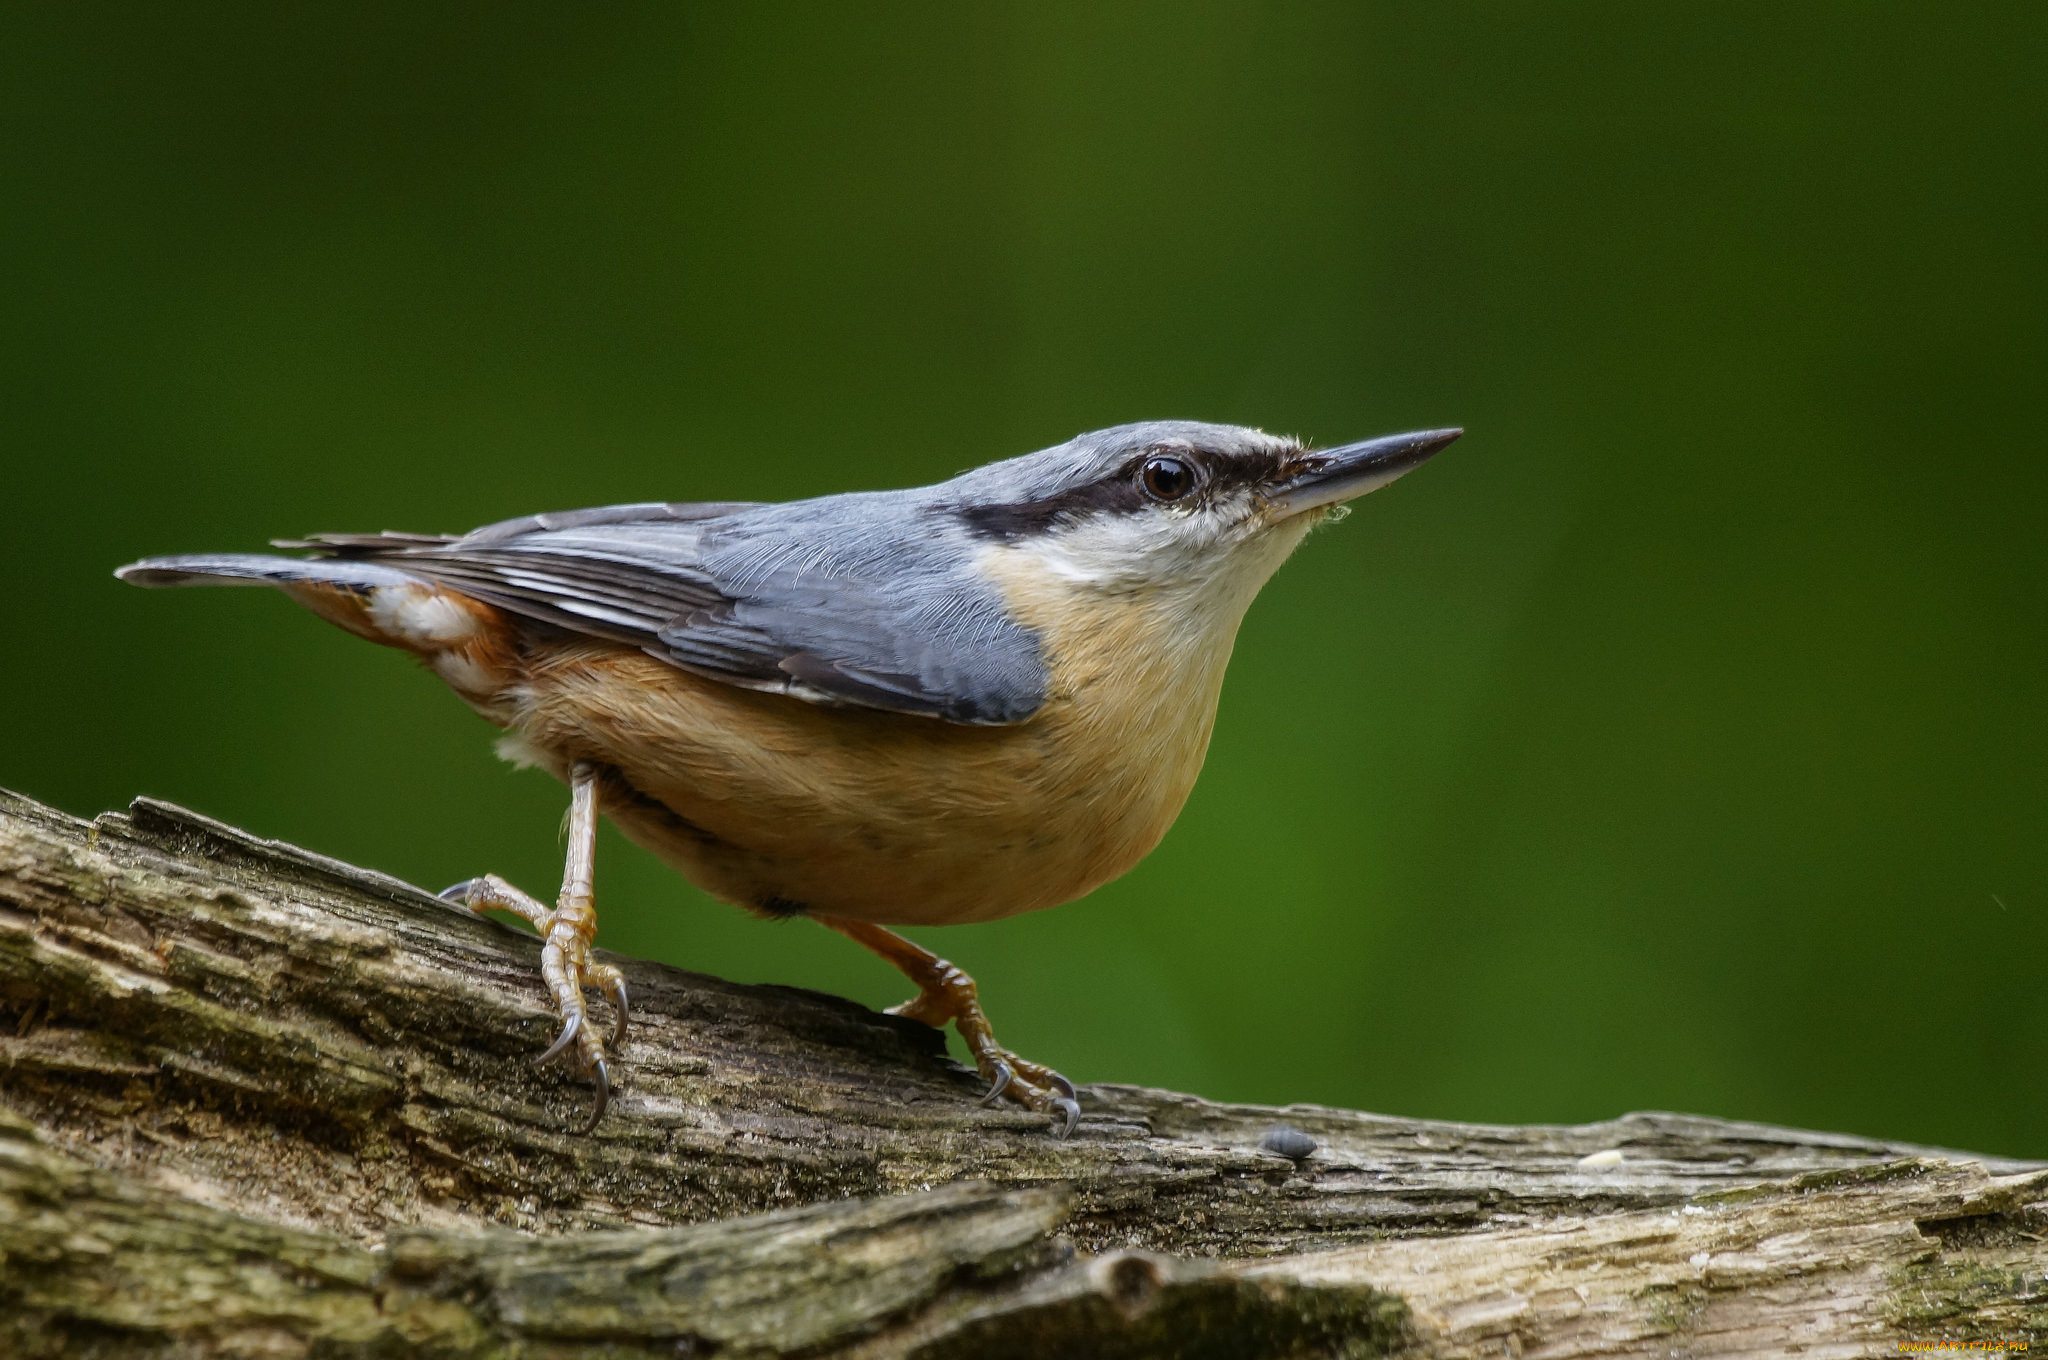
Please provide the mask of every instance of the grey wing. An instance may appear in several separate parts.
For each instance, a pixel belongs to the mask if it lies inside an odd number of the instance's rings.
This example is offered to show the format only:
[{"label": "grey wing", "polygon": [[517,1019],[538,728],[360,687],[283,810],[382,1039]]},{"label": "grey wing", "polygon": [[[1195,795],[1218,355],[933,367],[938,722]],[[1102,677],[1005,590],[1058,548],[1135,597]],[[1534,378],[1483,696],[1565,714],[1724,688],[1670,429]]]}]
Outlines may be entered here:
[{"label": "grey wing", "polygon": [[1010,618],[999,595],[974,571],[965,534],[934,528],[889,494],[779,505],[644,505],[536,516],[446,540],[400,535],[330,535],[295,545],[389,562],[512,612],[571,631],[635,645],[686,670],[744,687],[786,693],[801,699],[926,715],[964,724],[1009,724],[1029,718],[1043,703],[1046,677],[1035,634]]}]

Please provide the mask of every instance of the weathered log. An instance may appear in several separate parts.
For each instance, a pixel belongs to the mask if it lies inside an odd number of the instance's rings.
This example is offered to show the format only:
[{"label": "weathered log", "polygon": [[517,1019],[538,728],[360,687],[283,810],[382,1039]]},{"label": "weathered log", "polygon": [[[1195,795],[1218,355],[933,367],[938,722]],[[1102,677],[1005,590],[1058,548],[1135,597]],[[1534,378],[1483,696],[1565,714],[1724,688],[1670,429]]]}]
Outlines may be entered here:
[{"label": "weathered log", "polygon": [[[1045,1117],[977,1105],[978,1083],[925,1027],[810,991],[734,984],[623,958],[636,1008],[613,1110],[592,1136],[578,1134],[587,1090],[572,1076],[529,1064],[552,1035],[531,934],[462,914],[417,889],[146,800],[90,823],[0,796],[0,1353],[206,1355],[1126,1355],[1895,1353],[1901,1341],[2048,1342],[2048,1166],[1663,1113],[1576,1127],[1504,1128],[1397,1119],[1307,1106],[1262,1109],[1125,1086],[1089,1086],[1075,1137],[1048,1138]],[[1312,1136],[1314,1151],[1295,1160],[1260,1147],[1275,1123]]]}]

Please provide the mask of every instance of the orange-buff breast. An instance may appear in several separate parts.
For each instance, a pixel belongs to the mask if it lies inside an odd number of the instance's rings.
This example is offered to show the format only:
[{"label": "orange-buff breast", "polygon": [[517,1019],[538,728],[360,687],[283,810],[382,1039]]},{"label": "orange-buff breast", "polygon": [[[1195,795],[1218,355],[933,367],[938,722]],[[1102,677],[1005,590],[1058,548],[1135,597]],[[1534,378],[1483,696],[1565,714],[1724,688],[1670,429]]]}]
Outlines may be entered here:
[{"label": "orange-buff breast", "polygon": [[815,911],[890,925],[981,922],[1069,901],[1126,872],[1155,847],[1178,814],[1204,761],[1235,625],[1219,630],[1178,627],[1170,602],[1129,601],[1108,616],[1020,593],[1011,598],[1045,645],[1052,682],[1047,702],[1030,720],[1010,726],[970,726],[871,710],[822,706],[700,678],[636,651],[599,644],[538,656],[514,691],[512,751],[560,773],[572,759],[591,759],[615,768],[626,787],[609,789],[604,809],[624,833],[715,896],[758,911]]}]

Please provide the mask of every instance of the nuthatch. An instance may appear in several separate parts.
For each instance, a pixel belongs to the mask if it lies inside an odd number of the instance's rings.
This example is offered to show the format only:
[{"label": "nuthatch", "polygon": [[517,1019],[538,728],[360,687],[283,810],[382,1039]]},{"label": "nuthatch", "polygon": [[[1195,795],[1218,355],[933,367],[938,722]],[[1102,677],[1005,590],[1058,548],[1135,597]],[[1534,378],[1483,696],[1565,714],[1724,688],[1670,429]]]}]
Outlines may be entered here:
[{"label": "nuthatch", "polygon": [[278,543],[314,557],[230,554],[148,558],[116,573],[135,585],[270,584],[355,635],[412,652],[505,735],[499,752],[562,778],[572,790],[565,878],[554,910],[490,874],[442,894],[471,909],[506,909],[543,935],[542,972],[564,1025],[542,1061],[569,1052],[597,1082],[595,1127],[612,1090],[606,1041],[586,1019],[584,987],[601,989],[614,1007],[613,1048],[624,1040],[628,1002],[619,970],[593,960],[592,854],[597,812],[711,894],[769,917],[809,916],[887,958],[920,988],[896,1013],[959,1031],[995,1097],[1059,1115],[1062,1137],[1080,1114],[1072,1084],[998,1044],[966,973],[883,926],[980,922],[1067,902],[1128,871],[1158,843],[1179,812],[1203,762],[1234,637],[1252,598],[1312,527],[1344,503],[1395,480],[1459,436],[1455,428],[1403,434],[1321,451],[1250,429],[1190,421],[1117,426],[920,489],[844,494],[788,503],[648,503],[536,515],[459,535],[335,534]]}]

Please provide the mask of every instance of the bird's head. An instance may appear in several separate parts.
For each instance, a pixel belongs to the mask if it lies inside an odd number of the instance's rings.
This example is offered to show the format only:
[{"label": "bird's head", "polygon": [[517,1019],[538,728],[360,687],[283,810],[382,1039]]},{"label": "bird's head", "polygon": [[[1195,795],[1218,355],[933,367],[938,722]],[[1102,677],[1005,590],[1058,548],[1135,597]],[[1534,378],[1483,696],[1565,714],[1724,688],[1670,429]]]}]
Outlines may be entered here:
[{"label": "bird's head", "polygon": [[1350,501],[1395,480],[1459,437],[1457,428],[1412,432],[1321,450],[1245,427],[1174,421],[1126,425],[1083,435],[1061,446],[981,468],[945,485],[953,506],[974,536],[1027,557],[1070,589],[1204,601],[1238,614],[1312,527]]}]

